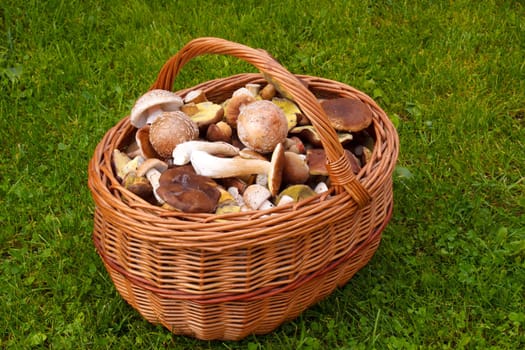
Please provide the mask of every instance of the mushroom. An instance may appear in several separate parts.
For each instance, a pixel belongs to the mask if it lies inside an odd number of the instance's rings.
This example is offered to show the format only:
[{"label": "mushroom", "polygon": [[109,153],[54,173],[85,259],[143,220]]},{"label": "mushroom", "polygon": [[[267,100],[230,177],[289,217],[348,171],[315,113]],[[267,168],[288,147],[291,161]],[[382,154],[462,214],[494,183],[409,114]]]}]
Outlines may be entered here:
[{"label": "mushroom", "polygon": [[196,104],[207,101],[207,98],[205,92],[201,89],[196,89],[198,90],[193,90],[187,93],[185,97],[184,98],[184,103],[188,104],[189,103],[194,103]]},{"label": "mushroom", "polygon": [[274,97],[271,101],[275,104],[282,109],[287,119],[288,125],[288,130],[290,130],[297,125],[299,117],[302,113],[298,106],[292,101],[286,98],[282,98]]},{"label": "mushroom", "polygon": [[276,90],[274,85],[270,83],[269,83],[266,85],[260,90],[259,95],[263,100],[271,100],[276,94]]},{"label": "mushroom", "polygon": [[342,98],[327,99],[320,102],[321,107],[322,107],[334,128],[339,131],[345,131],[358,132],[365,129],[371,124],[373,117],[372,112],[368,106],[363,102],[361,100],[341,97]]},{"label": "mushroom", "polygon": [[147,124],[142,127],[136,131],[135,138],[136,143],[138,147],[140,155],[146,159],[151,158],[159,158],[159,155],[153,147],[149,139],[150,131],[150,126],[151,125]]},{"label": "mushroom", "polygon": [[144,161],[138,168],[136,172],[137,176],[146,177],[149,181],[153,189],[153,193],[155,197],[160,204],[164,204],[165,201],[161,198],[157,192],[159,187],[159,180],[162,173],[167,170],[168,164],[158,159],[154,158],[151,158]]},{"label": "mushroom", "polygon": [[199,140],[191,140],[180,143],[176,145],[172,152],[173,162],[174,165],[184,165],[190,162],[191,155],[193,151],[197,150],[206,152],[213,155],[232,156],[239,154],[239,149],[236,147],[228,143],[219,141],[215,142],[211,142]]},{"label": "mushroom", "polygon": [[184,113],[190,117],[197,113],[199,110],[199,109],[195,103],[191,102],[192,103],[187,103],[180,107],[180,111],[184,112]]},{"label": "mushroom", "polygon": [[304,154],[306,151],[305,146],[301,139],[300,138],[296,136],[292,136],[287,138],[284,143],[286,151],[290,151],[295,153]]},{"label": "mushroom", "polygon": [[363,166],[370,162],[372,155],[372,151],[367,147],[363,145],[357,145],[354,150],[354,153],[358,158]]},{"label": "mushroom", "polygon": [[204,129],[210,125],[221,121],[224,114],[224,110],[222,106],[209,101],[206,101],[195,104],[197,111],[190,116],[191,120],[195,122],[200,129]]},{"label": "mushroom", "polygon": [[285,158],[284,167],[283,171],[282,178],[283,183],[290,184],[299,184],[306,183],[310,176],[309,169],[308,165],[306,161],[306,155],[293,152],[289,151],[285,151],[284,154]]},{"label": "mushroom", "polygon": [[122,152],[118,149],[114,149],[112,155],[112,161],[114,169],[114,171],[118,178],[123,179],[125,175],[123,172],[123,170],[127,163],[131,161],[131,159],[126,153]]},{"label": "mushroom", "polygon": [[215,214],[219,214],[236,213],[241,211],[241,205],[229,191],[219,188],[221,194],[216,207]]},{"label": "mushroom", "polygon": [[246,188],[243,194],[243,201],[250,209],[255,210],[260,209],[264,203],[268,208],[267,200],[269,203],[269,199],[272,195],[269,189],[261,185],[257,184],[252,184]]},{"label": "mushroom", "polygon": [[256,83],[249,83],[245,85],[245,88],[255,97],[257,97],[259,94],[260,88],[261,90],[261,85]]},{"label": "mushroom", "polygon": [[316,192],[318,194],[323,193],[328,191],[329,189],[326,183],[327,182],[321,181],[314,187],[314,192]]},{"label": "mushroom", "polygon": [[216,183],[210,178],[196,174],[187,167],[174,167],[163,172],[160,176],[159,182],[158,195],[171,207],[178,210],[189,213],[211,213],[215,211],[221,194]]},{"label": "mushroom", "polygon": [[223,121],[216,122],[218,123],[208,125],[206,133],[206,139],[209,141],[218,141],[231,142],[232,138],[232,129],[230,125]]},{"label": "mushroom", "polygon": [[136,172],[130,172],[124,177],[123,182],[123,186],[130,191],[135,194],[144,199],[148,198],[152,195],[153,188],[149,180],[145,177],[136,175]]},{"label": "mushroom", "polygon": [[294,202],[298,202],[302,200],[316,195],[316,192],[310,187],[306,185],[302,184],[296,184],[298,185],[293,185],[286,188],[280,193],[276,200],[276,203],[278,206],[281,205],[281,199],[286,198],[287,203],[291,200],[287,197],[290,197]]},{"label": "mushroom", "polygon": [[133,158],[131,158],[125,153],[115,148],[112,155],[112,160],[115,172],[115,173],[120,180],[123,180],[126,175],[131,172],[135,172],[140,164],[145,160],[142,156],[138,155]]},{"label": "mushroom", "polygon": [[171,91],[159,89],[153,89],[144,94],[137,100],[132,108],[130,116],[130,123],[137,128],[140,128],[147,124],[151,124],[162,112],[179,110],[179,109],[183,104],[183,99]]},{"label": "mushroom", "polygon": [[234,186],[231,186],[227,188],[227,190],[228,192],[241,207],[245,205],[242,193],[244,193],[245,188],[243,188],[241,192],[238,187]]},{"label": "mushroom", "polygon": [[238,117],[237,124],[237,132],[239,140],[247,147],[263,154],[271,152],[279,144],[285,141],[288,133],[288,124],[283,111],[277,106],[270,101],[262,100],[258,100],[244,107]]},{"label": "mushroom", "polygon": [[[305,125],[301,126],[296,126],[290,130],[290,134],[295,134],[302,138],[313,146],[318,147],[322,146],[321,138],[316,129],[311,125]],[[353,140],[353,135],[348,132],[337,132],[338,139],[341,144],[345,144],[352,140]]]},{"label": "mushroom", "polygon": [[290,130],[290,134],[296,135],[308,143],[315,147],[319,147],[323,144],[322,143],[320,136],[317,132],[317,131],[313,125],[305,125],[301,126],[297,126],[293,128]]},{"label": "mushroom", "polygon": [[240,113],[241,106],[242,107],[252,103],[257,100],[247,88],[243,87],[234,91],[231,98],[225,102],[224,111],[224,118],[227,123],[233,128],[237,128],[237,120]]},{"label": "mushroom", "polygon": [[[310,170],[310,175],[329,175],[326,166],[327,157],[324,149],[316,148],[318,149],[311,149],[307,150],[306,159],[308,165]],[[348,157],[351,168],[352,171],[356,174],[362,169],[357,158],[353,153],[345,149],[344,151],[346,156]]]},{"label": "mushroom", "polygon": [[248,148],[244,148],[239,151],[239,156],[246,159],[254,159],[267,160],[269,159],[265,156],[255,151]]},{"label": "mushroom", "polygon": [[198,138],[199,134],[198,126],[187,115],[180,111],[175,111],[173,112],[163,112],[151,125],[149,138],[153,147],[160,156],[166,159],[170,157],[176,145],[180,143]]},{"label": "mushroom", "polygon": [[237,177],[232,177],[228,178],[222,178],[221,181],[221,185],[229,190],[231,188],[236,188],[238,193],[243,193],[246,188],[248,185],[246,182],[241,179]]},{"label": "mushroom", "polygon": [[192,152],[191,157],[191,163],[197,174],[213,178],[222,178],[237,177],[254,174],[268,174],[268,187],[273,196],[279,191],[282,179],[282,174],[284,163],[284,149],[282,144],[278,144],[272,154],[271,161],[256,159],[244,159],[239,157],[233,158],[222,158],[211,155],[206,152],[197,150]]}]

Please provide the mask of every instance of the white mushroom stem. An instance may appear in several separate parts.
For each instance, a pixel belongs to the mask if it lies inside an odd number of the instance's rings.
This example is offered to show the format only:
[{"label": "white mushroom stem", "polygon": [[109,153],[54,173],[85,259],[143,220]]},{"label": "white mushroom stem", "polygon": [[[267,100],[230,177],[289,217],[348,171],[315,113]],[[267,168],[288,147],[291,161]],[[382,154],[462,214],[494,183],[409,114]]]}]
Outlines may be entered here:
[{"label": "white mushroom stem", "polygon": [[275,206],[270,200],[266,200],[259,206],[258,210],[264,210],[274,208]]},{"label": "white mushroom stem", "polygon": [[214,178],[220,178],[237,177],[245,175],[258,174],[268,174],[271,168],[271,162],[257,159],[229,158],[223,158],[214,156],[204,151],[194,150],[190,157],[191,163],[197,174]]},{"label": "white mushroom stem", "polygon": [[160,186],[159,181],[161,174],[161,172],[160,172],[154,168],[149,170],[145,173],[145,177],[149,180],[151,185],[153,189],[153,193],[155,197],[160,204],[164,204],[164,200],[157,194],[157,190]]},{"label": "white mushroom stem", "polygon": [[282,206],[289,203],[295,202],[293,198],[292,197],[287,195],[283,195],[280,199],[277,205],[278,206]]},{"label": "white mushroom stem", "polygon": [[188,141],[178,144],[174,149],[172,153],[173,160],[173,164],[178,165],[184,165],[190,162],[191,156],[194,151],[203,151],[209,154],[218,154],[226,156],[234,156],[240,153],[238,148],[226,142],[216,141],[218,142],[212,142],[196,140],[191,140],[193,141]]},{"label": "white mushroom stem", "polygon": [[149,181],[153,189],[153,193],[155,197],[160,204],[164,204],[166,202],[157,194],[157,190],[160,186],[159,181],[162,171],[164,171],[169,167],[166,163],[158,159],[150,158],[145,161],[137,170],[137,176],[145,176]]},{"label": "white mushroom stem", "polygon": [[319,193],[317,194],[323,193],[329,190],[327,184],[324,182],[320,182],[315,186],[314,191],[314,192]]},{"label": "white mushroom stem", "polygon": [[242,196],[239,192],[238,188],[232,186],[227,189],[227,190],[237,203],[238,205],[242,207],[244,204],[245,206],[244,200]]},{"label": "white mushroom stem", "polygon": [[254,210],[259,210],[264,204],[264,208],[267,209],[273,206],[272,202],[268,203],[271,196],[271,192],[265,187],[257,184],[252,184],[246,188],[243,194],[244,203],[249,207]]}]

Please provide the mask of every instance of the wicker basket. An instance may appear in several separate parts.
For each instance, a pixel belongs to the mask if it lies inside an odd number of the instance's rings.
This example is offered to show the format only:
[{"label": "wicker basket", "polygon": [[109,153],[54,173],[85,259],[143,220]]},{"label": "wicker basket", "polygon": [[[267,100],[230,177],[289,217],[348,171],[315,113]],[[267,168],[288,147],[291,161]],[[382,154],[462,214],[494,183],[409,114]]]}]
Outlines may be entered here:
[{"label": "wicker basket", "polygon": [[[96,148],[89,164],[89,185],[96,205],[93,236],[95,247],[121,296],[149,322],[163,325],[172,332],[202,339],[239,340],[250,334],[266,334],[286,321],[296,317],[307,308],[330,294],[337,287],[343,285],[370,260],[379,245],[381,234],[391,215],[393,201],[392,175],[398,152],[397,133],[384,111],[367,95],[345,84],[317,77],[291,74],[264,51],[217,38],[199,38],[190,42],[166,62],[152,88],[172,89],[174,78],[190,59],[203,54],[226,54],[245,60],[260,70],[262,74],[241,74],[205,82],[194,87],[176,92],[181,96],[194,89],[202,88],[210,101],[221,102],[231,96],[232,92],[248,83],[265,83],[269,81],[279,87],[281,93],[295,101],[320,133],[326,153],[332,188],[331,195],[319,195],[301,202],[266,210],[221,215],[179,213],[149,204],[121,186],[112,171],[111,156],[113,150],[127,144],[135,129],[126,117],[108,131]],[[372,109],[375,143],[371,159],[358,174],[354,175],[340,143],[316,97],[348,97],[360,99]]]}]

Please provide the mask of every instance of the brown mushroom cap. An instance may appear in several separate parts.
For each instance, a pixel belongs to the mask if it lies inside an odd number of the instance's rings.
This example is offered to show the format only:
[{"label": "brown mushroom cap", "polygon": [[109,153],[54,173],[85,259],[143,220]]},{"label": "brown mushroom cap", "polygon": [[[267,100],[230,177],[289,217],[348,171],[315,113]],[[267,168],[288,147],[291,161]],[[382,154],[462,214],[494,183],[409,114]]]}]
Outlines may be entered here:
[{"label": "brown mushroom cap", "polygon": [[151,125],[147,124],[140,128],[136,131],[135,140],[141,155],[146,159],[149,158],[159,158],[158,154],[153,147],[149,139],[150,131],[150,126]]},{"label": "brown mushroom cap", "polygon": [[179,109],[183,104],[183,99],[171,91],[159,89],[153,89],[144,94],[137,100],[132,108],[130,116],[130,122],[134,127],[140,128],[146,124],[149,114],[150,114],[148,110],[157,109],[163,111],[174,111]]},{"label": "brown mushroom cap", "polygon": [[347,98],[343,98],[327,99],[320,102],[321,105],[332,125],[336,130],[357,132],[365,129],[371,124],[373,116],[372,112],[368,106],[358,99]]},{"label": "brown mushroom cap", "polygon": [[[310,175],[329,175],[328,170],[326,166],[327,158],[325,150],[320,148],[307,150],[306,160],[310,170]],[[353,153],[346,149],[344,151],[350,162],[351,170],[356,174],[362,169],[357,158]]]},{"label": "brown mushroom cap", "polygon": [[152,146],[160,156],[166,159],[170,157],[175,146],[186,141],[197,139],[199,135],[199,130],[197,125],[187,115],[180,111],[176,111],[172,112],[163,112],[151,125],[149,138]]},{"label": "brown mushroom cap", "polygon": [[270,101],[264,100],[258,100],[243,107],[237,121],[237,132],[239,140],[247,147],[263,154],[268,153],[273,151],[277,144],[284,142],[288,133],[288,125],[286,117],[281,109]]},{"label": "brown mushroom cap", "polygon": [[216,141],[231,142],[232,138],[232,129],[230,125],[223,121],[216,122],[218,123],[208,125],[206,133],[206,139],[209,141]]},{"label": "brown mushroom cap", "polygon": [[224,120],[233,128],[237,128],[237,120],[240,113],[241,106],[242,107],[252,103],[256,101],[255,95],[254,97],[247,88],[240,88],[233,93],[231,98],[225,103],[224,110]]},{"label": "brown mushroom cap", "polygon": [[306,183],[310,176],[309,169],[306,161],[306,157],[304,154],[300,154],[289,151],[284,152],[285,159],[284,168],[282,173],[282,177],[283,183],[290,184],[299,184]]},{"label": "brown mushroom cap", "polygon": [[159,180],[159,187],[157,190],[158,195],[168,204],[174,208],[189,213],[211,213],[215,211],[218,202],[221,195],[217,183],[208,177],[197,175],[187,167],[174,167],[163,172]]}]

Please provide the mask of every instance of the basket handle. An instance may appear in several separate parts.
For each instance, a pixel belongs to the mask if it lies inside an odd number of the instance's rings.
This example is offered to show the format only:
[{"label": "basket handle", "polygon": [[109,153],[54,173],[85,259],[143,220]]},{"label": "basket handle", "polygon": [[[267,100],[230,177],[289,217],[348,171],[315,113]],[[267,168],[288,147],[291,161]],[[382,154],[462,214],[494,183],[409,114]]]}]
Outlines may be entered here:
[{"label": "basket handle", "polygon": [[222,54],[236,57],[249,63],[261,71],[266,80],[275,85],[278,91],[285,97],[294,101],[308,118],[319,134],[327,156],[327,167],[332,184],[338,194],[344,190],[354,199],[360,208],[368,204],[371,199],[370,195],[356,177],[351,169],[350,161],[347,157],[334,129],[317,99],[299,79],[287,70],[270,55],[265,50],[252,48],[244,45],[219,38],[211,37],[202,37],[190,41],[176,54],[165,63],[151,89],[157,89],[172,90],[174,80],[184,65],[193,58],[205,54]]}]

